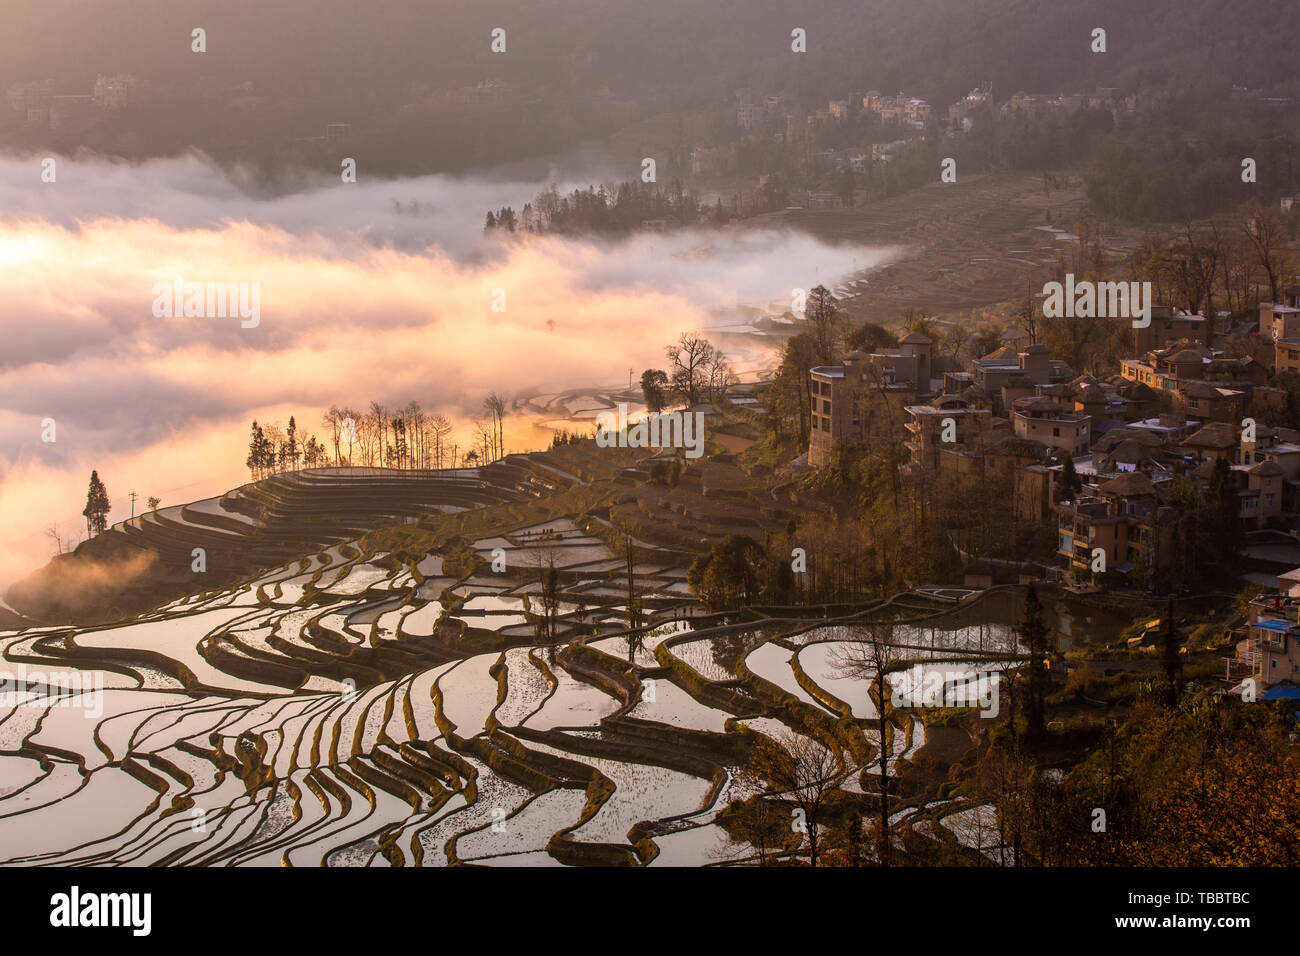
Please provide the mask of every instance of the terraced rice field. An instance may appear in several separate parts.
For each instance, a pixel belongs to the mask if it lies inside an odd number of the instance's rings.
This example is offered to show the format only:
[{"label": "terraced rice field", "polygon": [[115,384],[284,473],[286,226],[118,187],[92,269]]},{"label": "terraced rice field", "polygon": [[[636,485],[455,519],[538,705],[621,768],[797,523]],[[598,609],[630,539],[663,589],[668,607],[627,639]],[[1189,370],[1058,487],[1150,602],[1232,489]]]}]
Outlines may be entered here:
[{"label": "terraced rice field", "polygon": [[[697,613],[679,587],[687,555],[642,543],[634,587],[650,623],[629,631],[625,572],[600,524],[571,517],[496,523],[493,533],[461,539],[484,560],[464,574],[454,556],[436,549],[399,555],[361,536],[343,540],[209,591],[177,598],[118,624],[43,627],[0,633],[5,669],[16,675],[0,689],[0,853],[8,864],[349,866],[474,865],[728,865],[753,860],[753,848],[730,840],[715,819],[737,791],[738,770],[759,738],[804,733],[865,768],[878,742],[866,677],[841,674],[834,650],[853,638],[853,624],[780,621],[734,623]],[[920,658],[1007,650],[1005,630],[976,628],[958,612],[895,625]],[[539,582],[528,556],[568,550],[551,639],[545,640]],[[899,709],[892,725],[891,762],[906,760],[925,739],[920,723]],[[496,548],[506,555],[505,569],[493,572],[489,557]],[[211,502],[182,514],[211,513]],[[856,775],[844,787],[861,791]]]}]

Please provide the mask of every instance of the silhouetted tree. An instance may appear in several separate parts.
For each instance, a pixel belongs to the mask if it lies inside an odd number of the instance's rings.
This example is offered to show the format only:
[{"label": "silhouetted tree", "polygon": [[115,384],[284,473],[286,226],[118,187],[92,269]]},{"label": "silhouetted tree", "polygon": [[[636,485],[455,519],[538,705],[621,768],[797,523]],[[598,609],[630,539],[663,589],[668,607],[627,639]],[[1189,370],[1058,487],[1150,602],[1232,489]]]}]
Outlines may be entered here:
[{"label": "silhouetted tree", "polygon": [[90,478],[87,502],[82,516],[86,517],[88,535],[92,536],[102,533],[106,527],[106,519],[111,507],[104,485],[99,478],[96,471],[92,469],[92,474]]},{"label": "silhouetted tree", "polygon": [[1077,498],[1082,488],[1082,484],[1073,464],[1073,456],[1066,454],[1060,481],[1060,489],[1058,497],[1062,500],[1072,502]]},{"label": "silhouetted tree", "polygon": [[646,369],[641,376],[641,387],[646,405],[649,411],[654,412],[661,411],[666,405],[668,396],[669,380],[667,373],[657,369]]}]

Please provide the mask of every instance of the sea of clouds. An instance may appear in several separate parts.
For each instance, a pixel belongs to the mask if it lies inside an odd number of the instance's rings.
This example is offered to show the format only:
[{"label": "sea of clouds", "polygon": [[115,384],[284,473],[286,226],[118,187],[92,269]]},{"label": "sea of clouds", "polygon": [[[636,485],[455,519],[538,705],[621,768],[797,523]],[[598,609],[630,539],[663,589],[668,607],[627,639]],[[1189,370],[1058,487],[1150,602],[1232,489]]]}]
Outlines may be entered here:
[{"label": "sea of clouds", "polygon": [[[541,179],[430,176],[391,181],[310,181],[289,195],[260,195],[247,176],[194,154],[138,164],[58,156],[56,183],[40,182],[40,157],[0,157],[0,540],[0,589],[46,560],[54,548],[46,528],[76,538],[90,470],[96,468],[109,489],[113,522],[129,514],[129,491],[177,504],[223,492],[248,478],[243,465],[249,420],[298,420],[301,429],[320,432],[320,411],[332,404],[419,403],[460,423],[479,416],[482,399],[492,389],[507,395],[585,385],[626,386],[628,370],[664,365],[663,347],[683,331],[707,327],[712,310],[789,296],[790,290],[885,261],[893,250],[829,246],[804,233],[755,228],[640,234],[624,240],[524,236],[508,242],[483,235],[485,210],[511,204],[516,210],[553,180],[564,190],[590,180],[553,174]],[[155,286],[181,275],[186,281],[259,283],[261,315],[256,328],[243,328],[238,318],[154,318]],[[44,419],[56,421],[56,442],[41,441]],[[505,292],[505,312],[490,308],[497,289]]]}]

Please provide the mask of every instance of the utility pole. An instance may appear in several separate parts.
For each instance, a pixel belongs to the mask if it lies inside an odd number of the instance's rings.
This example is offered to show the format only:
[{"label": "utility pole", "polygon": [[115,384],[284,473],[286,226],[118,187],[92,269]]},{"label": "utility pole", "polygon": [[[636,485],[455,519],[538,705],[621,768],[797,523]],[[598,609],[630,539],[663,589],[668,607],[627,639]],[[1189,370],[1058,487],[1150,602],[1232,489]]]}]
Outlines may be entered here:
[{"label": "utility pole", "polygon": [[135,503],[137,496],[136,492],[132,491],[129,495],[131,502],[131,515],[132,521],[134,518],[134,511]]}]

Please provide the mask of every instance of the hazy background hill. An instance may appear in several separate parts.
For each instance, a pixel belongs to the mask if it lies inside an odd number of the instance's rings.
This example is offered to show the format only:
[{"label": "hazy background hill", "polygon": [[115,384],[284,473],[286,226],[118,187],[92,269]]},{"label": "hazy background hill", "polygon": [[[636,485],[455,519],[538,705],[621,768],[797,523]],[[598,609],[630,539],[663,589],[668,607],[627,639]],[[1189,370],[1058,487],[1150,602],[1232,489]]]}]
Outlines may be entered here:
[{"label": "hazy background hill", "polygon": [[[127,0],[109,5],[93,0],[47,0],[0,5],[0,82],[54,78],[61,92],[89,91],[97,73],[133,72],[170,98],[135,116],[126,111],[109,127],[83,133],[76,144],[132,156],[169,152],[193,143],[219,154],[239,148],[253,160],[288,136],[316,135],[328,121],[364,125],[378,153],[387,138],[431,168],[448,168],[560,149],[666,114],[733,106],[737,88],[784,92],[810,103],[867,89],[906,90],[942,107],[979,83],[991,82],[999,99],[1019,90],[1166,89],[1202,109],[1234,84],[1300,94],[1292,47],[1300,26],[1300,5],[1286,0],[1142,0],[986,0],[960,3],[949,0],[754,0],[619,2],[588,0],[439,0],[435,2],[326,0]],[[492,78],[506,83],[511,92],[495,115],[466,120],[440,114],[437,98]],[[251,82],[248,101],[232,112],[214,94]],[[809,54],[792,56],[788,36],[795,25],[808,30]],[[498,26],[508,29],[508,54],[489,52],[489,31]],[[1108,31],[1108,53],[1089,52],[1089,32],[1099,25]],[[207,29],[208,53],[190,52],[190,30],[197,25]],[[0,127],[11,146],[24,143],[24,133]]]}]

